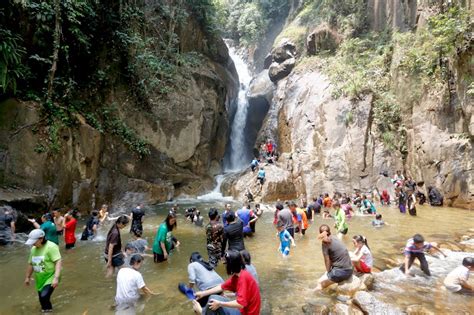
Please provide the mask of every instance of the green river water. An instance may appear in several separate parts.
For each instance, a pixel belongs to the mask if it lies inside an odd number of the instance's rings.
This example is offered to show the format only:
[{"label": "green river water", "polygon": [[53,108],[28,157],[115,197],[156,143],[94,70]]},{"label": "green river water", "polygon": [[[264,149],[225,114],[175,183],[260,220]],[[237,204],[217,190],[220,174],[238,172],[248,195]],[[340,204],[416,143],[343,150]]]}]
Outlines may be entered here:
[{"label": "green river water", "polygon": [[[324,271],[320,242],[316,238],[318,225],[322,223],[332,224],[332,220],[317,217],[305,236],[296,236],[297,245],[286,260],[277,252],[278,242],[275,229],[272,225],[273,211],[267,210],[257,224],[257,232],[254,237],[246,239],[246,246],[249,250],[259,275],[262,294],[262,314],[301,314],[304,303],[332,303],[336,298],[328,294],[311,294],[308,289],[315,286],[317,280]],[[474,211],[450,208],[434,208],[426,206],[418,208],[418,217],[400,214],[395,207],[378,207],[389,225],[375,230],[370,224],[372,217],[354,217],[349,222],[349,232],[344,241],[352,251],[351,235],[362,234],[366,236],[373,253],[375,266],[385,268],[384,258],[401,259],[400,249],[414,233],[422,233],[428,241],[450,240],[474,227]],[[91,242],[78,241],[77,248],[66,253],[61,242],[61,253],[63,257],[63,271],[61,283],[54,293],[52,300],[56,314],[114,314],[110,307],[113,303],[115,292],[115,278],[105,279],[105,264],[102,256],[108,227],[102,227],[98,240]],[[180,248],[173,252],[168,262],[155,265],[151,258],[147,258],[141,270],[148,287],[161,294],[144,302],[143,314],[192,314],[191,305],[177,289],[178,282],[187,282],[187,269],[190,253],[197,250],[207,257],[205,246],[205,230],[186,222],[183,214],[186,207],[196,205],[207,220],[207,210],[211,205],[223,209],[224,201],[210,203],[189,200],[181,203],[177,230],[173,233],[181,242]],[[430,280],[418,275],[407,279],[396,270],[388,270],[376,275],[376,285],[374,293],[379,299],[397,306],[403,310],[409,305],[419,304],[438,314],[465,314],[474,313],[474,301],[472,297],[452,295],[441,288],[442,278],[453,268],[457,266],[466,254],[449,252],[448,258],[443,260],[435,258],[429,260],[433,275]],[[0,314],[38,314],[40,307],[34,287],[24,287],[23,282],[29,248],[17,242],[14,246],[0,249]],[[160,205],[147,212],[144,225],[145,235],[151,245],[157,228],[164,218],[170,205]],[[130,238],[128,226],[122,233],[122,244],[126,243]],[[224,268],[221,264],[216,270],[226,279]]]}]

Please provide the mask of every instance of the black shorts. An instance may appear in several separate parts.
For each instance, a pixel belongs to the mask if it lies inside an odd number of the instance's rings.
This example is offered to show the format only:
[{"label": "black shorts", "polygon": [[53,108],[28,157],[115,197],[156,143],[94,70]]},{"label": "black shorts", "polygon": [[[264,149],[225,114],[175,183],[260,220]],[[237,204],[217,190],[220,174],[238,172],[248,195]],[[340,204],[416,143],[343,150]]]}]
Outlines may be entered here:
[{"label": "black shorts", "polygon": [[338,232],[344,234],[342,235],[346,235],[348,232],[348,228],[344,228],[346,229],[339,230]]},{"label": "black shorts", "polygon": [[157,263],[163,262],[167,260],[164,256],[163,254],[159,254],[154,252],[153,255],[154,253],[154,262]]},{"label": "black shorts", "polygon": [[288,231],[290,235],[294,238],[295,229],[293,228],[287,228],[286,230]]},{"label": "black shorts", "polygon": [[65,244],[65,249],[71,249],[75,247],[75,243],[71,243],[69,244]]},{"label": "black shorts", "polygon": [[330,280],[333,282],[338,283],[348,279],[352,276],[353,272],[353,270],[351,269],[346,269],[332,268],[327,274],[329,280]]},{"label": "black shorts", "polygon": [[[121,253],[117,255],[112,257],[112,266],[115,267],[119,267],[123,265],[124,264],[124,260],[123,253],[122,255]],[[106,256],[105,260],[107,264],[108,262],[108,258]]]}]

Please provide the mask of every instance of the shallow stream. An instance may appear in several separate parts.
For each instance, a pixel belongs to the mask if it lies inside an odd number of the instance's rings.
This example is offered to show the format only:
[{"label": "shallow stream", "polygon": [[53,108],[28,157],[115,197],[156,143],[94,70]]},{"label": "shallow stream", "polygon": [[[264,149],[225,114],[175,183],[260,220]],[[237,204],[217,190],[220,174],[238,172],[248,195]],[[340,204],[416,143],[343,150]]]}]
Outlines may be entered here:
[{"label": "shallow stream", "polygon": [[[332,220],[317,217],[305,236],[296,236],[297,247],[293,248],[289,258],[283,259],[277,251],[278,243],[272,222],[274,210],[267,210],[257,224],[257,232],[254,237],[246,239],[246,245],[250,252],[260,278],[262,294],[262,314],[301,314],[303,305],[307,303],[323,303],[335,301],[335,297],[328,294],[315,295],[308,292],[308,288],[314,287],[318,278],[324,271],[320,242],[316,238],[318,225],[322,223],[332,224]],[[373,253],[376,267],[385,270],[387,259],[397,261],[403,258],[400,251],[407,239],[417,232],[423,234],[428,241],[438,241],[453,240],[455,235],[461,235],[474,226],[474,211],[449,208],[418,207],[418,217],[399,214],[395,207],[378,207],[388,225],[377,229],[371,226],[372,217],[353,217],[349,223],[349,232],[344,241],[352,251],[351,235],[362,234],[366,236]],[[97,240],[93,242],[79,242],[75,249],[65,253],[61,242],[61,252],[64,262],[62,280],[52,299],[56,314],[114,314],[110,309],[115,295],[115,279],[105,279],[105,265],[102,257],[105,235],[109,227],[103,227]],[[147,258],[141,271],[148,286],[162,295],[148,299],[144,304],[143,314],[192,314],[191,305],[177,289],[178,282],[187,282],[187,266],[191,252],[198,250],[206,257],[204,228],[195,226],[185,220],[183,214],[186,207],[196,205],[206,219],[208,207],[213,206],[223,210],[223,203],[193,200],[181,203],[178,227],[174,234],[182,244],[178,250],[174,251],[167,263],[154,264],[151,258]],[[406,278],[396,269],[388,270],[376,275],[375,295],[383,301],[396,305],[403,310],[409,305],[419,304],[438,314],[460,314],[473,312],[474,304],[472,297],[452,295],[441,288],[442,279],[451,269],[457,266],[466,254],[449,252],[448,259],[428,258],[434,276],[429,280],[416,271],[414,277]],[[24,287],[23,282],[29,248],[17,242],[14,246],[0,249],[0,314],[31,314],[40,311],[37,295],[33,287]],[[144,223],[145,235],[151,246],[157,227],[164,219],[170,205],[161,205],[148,212]],[[122,233],[122,244],[126,243],[130,238],[127,227]],[[217,270],[226,279],[224,268],[220,265]]]}]

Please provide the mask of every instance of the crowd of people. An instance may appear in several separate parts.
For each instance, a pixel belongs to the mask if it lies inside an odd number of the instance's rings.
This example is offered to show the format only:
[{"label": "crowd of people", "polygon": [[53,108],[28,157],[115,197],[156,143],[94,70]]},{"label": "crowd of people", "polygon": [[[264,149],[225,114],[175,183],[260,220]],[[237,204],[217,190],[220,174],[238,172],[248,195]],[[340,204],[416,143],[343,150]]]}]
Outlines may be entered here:
[{"label": "crowd of people", "polygon": [[[238,209],[233,209],[229,202],[221,212],[215,208],[210,208],[207,221],[195,207],[184,210],[184,218],[199,227],[205,225],[207,260],[197,251],[190,254],[188,269],[188,283],[179,285],[179,290],[192,300],[192,309],[199,314],[259,314],[261,305],[260,280],[251,259],[251,254],[245,245],[245,239],[256,232],[256,225],[264,212],[259,204],[248,203]],[[321,242],[326,273],[320,277],[314,291],[320,291],[332,284],[344,282],[355,274],[373,273],[373,257],[367,238],[361,234],[352,236],[353,251],[349,251],[343,241],[350,229],[350,219],[355,215],[371,217],[373,227],[387,226],[376,206],[374,195],[359,193],[350,194],[336,192],[331,197],[328,192],[315,197],[309,204],[303,196],[299,201],[276,202],[273,221],[278,241],[278,250],[283,258],[291,255],[291,248],[296,246],[295,235],[304,236],[317,217],[334,220],[334,235],[329,224],[320,224],[317,237]],[[174,234],[180,209],[176,203],[168,212],[163,222],[158,226],[152,246],[142,237],[145,212],[142,205],[135,207],[129,214],[113,217],[109,215],[107,205],[103,205],[99,211],[94,210],[86,221],[80,240],[85,242],[93,240],[109,221],[113,221],[107,234],[103,253],[106,269],[106,277],[116,276],[115,308],[117,312],[134,310],[141,295],[154,295],[158,294],[146,286],[140,270],[145,257],[152,257],[155,264],[166,262],[180,243]],[[62,259],[59,246],[62,237],[65,250],[72,250],[76,245],[77,211],[69,210],[63,216],[60,208],[41,216],[40,223],[32,218],[28,219],[34,228],[29,234],[26,244],[32,246],[24,283],[29,286],[33,275],[42,311],[52,312],[51,296],[59,284],[62,266]],[[396,195],[393,200],[385,190],[379,196],[382,207],[395,202],[402,213],[408,212],[416,216],[416,204],[424,202],[410,179],[405,180],[398,172],[392,180]],[[399,269],[408,276],[416,258],[427,277],[431,275],[425,252],[433,250],[445,255],[434,243],[426,242],[422,235],[416,234],[407,241],[404,251],[404,262]],[[458,268],[449,273],[443,283],[450,292],[472,293],[474,288],[468,284],[469,272],[474,271],[474,258],[466,257]],[[0,212],[0,224],[4,224],[3,230],[9,229],[13,240],[15,230],[14,217],[10,208]],[[123,246],[121,231],[129,225],[132,239]],[[227,281],[216,272],[216,267],[224,262],[227,275]],[[230,296],[226,291],[236,292]]]}]

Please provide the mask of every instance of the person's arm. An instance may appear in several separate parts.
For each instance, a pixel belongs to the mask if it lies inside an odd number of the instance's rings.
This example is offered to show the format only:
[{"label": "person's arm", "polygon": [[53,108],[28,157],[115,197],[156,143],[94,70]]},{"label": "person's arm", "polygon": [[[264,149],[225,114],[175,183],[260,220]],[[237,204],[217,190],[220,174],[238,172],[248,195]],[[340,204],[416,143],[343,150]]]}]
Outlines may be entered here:
[{"label": "person's arm", "polygon": [[156,293],[152,291],[146,286],[143,287],[139,289],[141,290],[143,294],[148,295],[159,295],[159,293]]},{"label": "person's arm", "polygon": [[24,282],[26,286],[29,286],[30,284],[31,278],[33,271],[33,266],[30,264],[28,264]]},{"label": "person's arm", "polygon": [[293,247],[297,246],[296,245],[294,239],[291,235],[291,234],[288,233],[289,235],[290,240]]},{"label": "person's arm", "polygon": [[160,241],[160,246],[163,252],[163,255],[166,260],[168,257],[168,253],[166,249],[166,246],[164,242]]},{"label": "person's arm", "polygon": [[438,247],[431,244],[431,248],[432,248],[440,253],[445,257],[447,257],[447,255]]},{"label": "person's arm", "polygon": [[329,272],[331,268],[331,261],[329,256],[328,255],[324,255],[324,259],[325,265],[327,272]]},{"label": "person's arm", "polygon": [[53,281],[51,285],[54,289],[55,288],[58,286],[59,280],[60,275],[62,266],[62,259],[60,259],[55,262],[55,272]]},{"label": "person's arm", "polygon": [[96,236],[97,232],[97,224],[94,224],[92,228],[93,235]]},{"label": "person's arm", "polygon": [[469,285],[467,281],[463,279],[461,279],[460,282],[461,287],[468,290],[474,291],[474,286],[470,285]]},{"label": "person's arm", "polygon": [[224,257],[225,252],[227,244],[227,234],[224,229],[223,237],[222,246],[221,252],[221,256]]},{"label": "person's arm", "polygon": [[220,285],[216,286],[207,290],[195,292],[196,299],[201,299],[202,297],[209,296],[213,294],[218,294],[223,292],[222,286]]},{"label": "person's arm", "polygon": [[411,255],[407,254],[406,253],[404,261],[405,271],[405,275],[409,275],[409,260],[410,256]]},{"label": "person's arm", "polygon": [[254,213],[253,216],[251,220],[249,221],[249,225],[257,221],[258,219],[258,215],[257,217]]},{"label": "person's arm", "polygon": [[209,308],[214,311],[215,311],[222,307],[234,308],[241,309],[244,307],[235,300],[226,302],[215,300],[210,300],[208,304],[209,304]]},{"label": "person's arm", "polygon": [[28,219],[28,221],[32,223],[35,228],[36,229],[40,229],[40,225],[37,223],[35,219]]},{"label": "person's arm", "polygon": [[357,249],[357,250],[353,252],[353,254],[351,258],[352,261],[356,262],[360,261],[361,257],[362,259],[363,254],[361,250]]},{"label": "person's arm", "polygon": [[107,267],[112,267],[112,263],[113,249],[115,245],[115,244],[110,243],[112,244],[109,244],[107,258],[108,258],[107,263]]},{"label": "person's arm", "polygon": [[15,223],[13,220],[10,224],[10,226],[12,234],[12,239],[15,239],[15,230],[16,228]]}]

